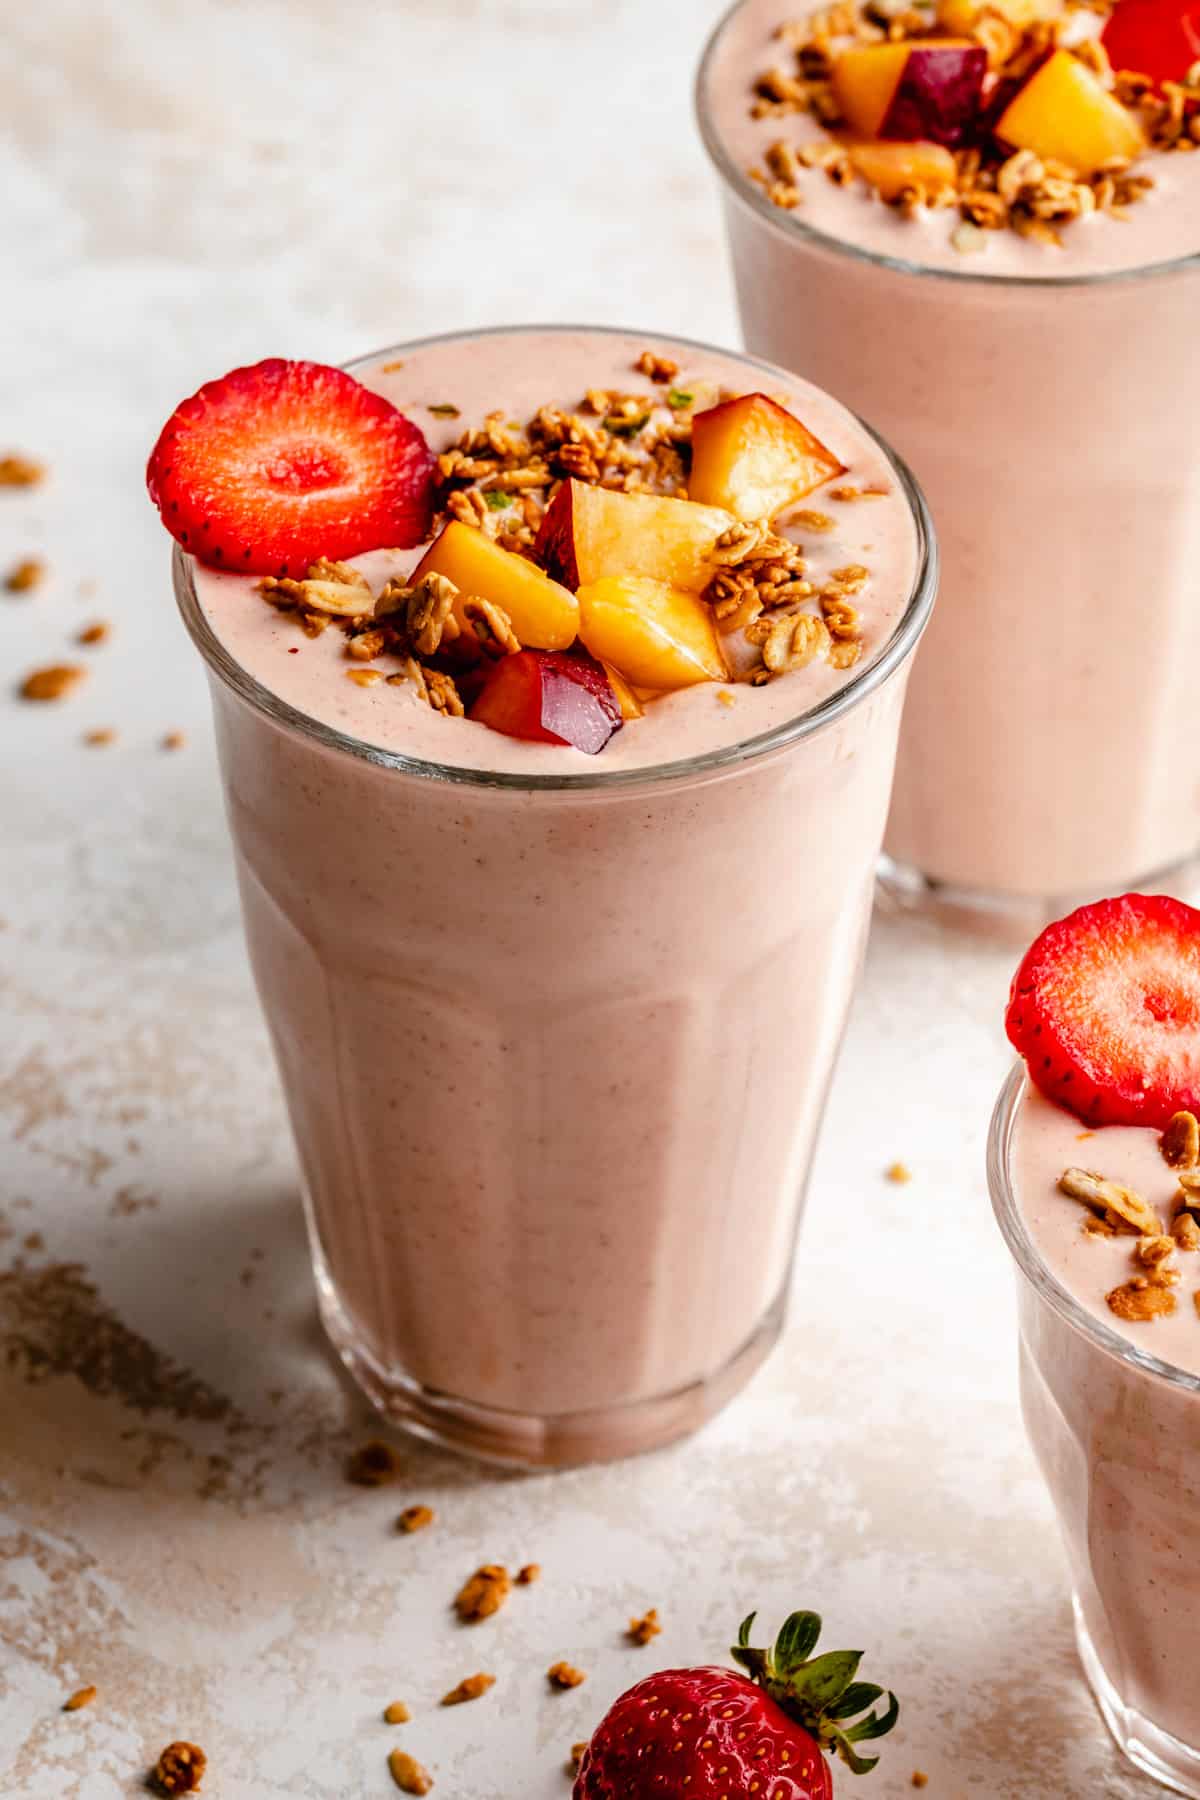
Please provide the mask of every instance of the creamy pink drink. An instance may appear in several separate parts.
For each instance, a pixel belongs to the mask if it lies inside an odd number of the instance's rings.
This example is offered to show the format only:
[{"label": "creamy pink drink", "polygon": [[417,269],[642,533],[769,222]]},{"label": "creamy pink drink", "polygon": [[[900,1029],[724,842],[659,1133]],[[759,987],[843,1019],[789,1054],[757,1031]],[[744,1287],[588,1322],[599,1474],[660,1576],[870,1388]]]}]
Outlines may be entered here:
[{"label": "creamy pink drink", "polygon": [[[1061,910],[1050,898],[1106,892],[1191,863],[1200,840],[1200,719],[1186,696],[1200,641],[1194,574],[1200,552],[1200,371],[1194,340],[1200,308],[1200,155],[1148,149],[1113,178],[1092,169],[1083,180],[1026,150],[977,194],[949,151],[949,185],[938,188],[938,161],[913,165],[912,184],[891,190],[892,205],[857,169],[854,133],[827,130],[808,107],[815,86],[828,96],[830,68],[806,50],[815,84],[798,78],[808,12],[783,0],[743,0],[714,36],[700,75],[699,104],[703,136],[720,172],[745,337],[750,348],[807,375],[877,422],[917,470],[933,509],[943,553],[945,596],[910,685],[886,845],[894,891],[925,904],[937,890],[976,909]],[[1053,24],[1070,46],[1097,32],[1100,18],[1080,8]],[[946,36],[970,34],[974,0],[941,0]],[[1066,117],[1065,104],[1006,127],[1027,142]],[[980,29],[991,45],[1018,42],[997,6]],[[1196,140],[1200,85],[1180,101],[1182,137]],[[1062,67],[1094,96],[1090,72],[1069,49]],[[1098,50],[1094,55],[1105,108],[1113,101],[1112,79]]]},{"label": "creamy pink drink", "polygon": [[[346,1363],[390,1418],[436,1440],[523,1465],[563,1463],[641,1451],[699,1425],[747,1379],[778,1334],[813,1144],[860,957],[908,666],[932,597],[931,553],[918,492],[881,443],[825,393],[774,368],[696,345],[621,333],[548,328],[486,332],[411,345],[355,365],[358,380],[395,403],[480,496],[478,530],[495,539],[521,526],[519,477],[470,434],[577,411],[586,392],[622,442],[663,413],[666,469],[702,397],[765,390],[829,449],[842,471],[774,522],[795,553],[790,594],[820,651],[766,680],[764,633],[721,620],[727,676],[651,695],[594,756],[561,742],[532,742],[428,706],[395,661],[331,627],[308,635],[248,580],[177,558],[177,585],[187,624],[208,662],[249,946],[299,1149],[324,1323]],[[422,548],[354,557],[376,604],[418,564]],[[839,651],[833,587],[853,586],[855,647]],[[555,487],[569,468],[588,481],[586,430],[573,451],[550,450]],[[832,496],[848,486],[878,490],[871,503]]]}]

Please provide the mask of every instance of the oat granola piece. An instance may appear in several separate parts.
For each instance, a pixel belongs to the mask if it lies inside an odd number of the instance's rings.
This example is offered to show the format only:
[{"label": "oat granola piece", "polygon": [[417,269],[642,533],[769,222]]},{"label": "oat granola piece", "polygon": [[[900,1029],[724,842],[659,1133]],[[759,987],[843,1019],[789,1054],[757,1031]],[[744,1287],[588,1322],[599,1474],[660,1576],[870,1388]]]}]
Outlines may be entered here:
[{"label": "oat granola piece", "polygon": [[409,1722],[411,1718],[410,1710],[404,1702],[397,1700],[389,1704],[384,1710],[383,1716],[386,1723],[396,1725]]},{"label": "oat granola piece", "polygon": [[363,575],[348,563],[331,561],[323,557],[310,565],[304,580],[266,576],[257,583],[257,591],[272,604],[284,610],[298,608],[303,612],[350,618],[371,613],[373,602],[370,586]]},{"label": "oat granola piece", "polygon": [[75,686],[85,678],[87,671],[79,665],[60,664],[48,666],[31,672],[22,682],[19,689],[20,696],[28,701],[42,702],[55,701],[66,696]]},{"label": "oat granola piece", "polygon": [[1131,1230],[1140,1236],[1154,1238],[1161,1235],[1161,1224],[1157,1213],[1133,1190],[1107,1180],[1095,1173],[1078,1168],[1068,1168],[1061,1176],[1058,1185],[1062,1193],[1087,1205],[1119,1229]]},{"label": "oat granola piece", "polygon": [[384,680],[383,672],[379,669],[367,667],[359,667],[346,671],[347,678],[357,685],[365,688],[377,685]]},{"label": "oat granola piece", "polygon": [[1185,1209],[1178,1213],[1172,1223],[1171,1230],[1172,1237],[1179,1250],[1186,1253],[1193,1253],[1200,1249],[1200,1225],[1192,1214]]},{"label": "oat granola piece", "polygon": [[582,1740],[572,1744],[568,1764],[568,1773],[574,1773],[578,1771],[584,1753],[588,1747],[588,1740]]},{"label": "oat granola piece", "polygon": [[77,642],[84,646],[94,646],[106,641],[111,634],[111,627],[107,621],[99,620],[81,629],[77,635]]},{"label": "oat granola piece", "polygon": [[391,1777],[397,1788],[407,1794],[421,1796],[430,1792],[434,1784],[429,1772],[412,1756],[399,1748],[394,1748],[388,1755],[388,1766]]},{"label": "oat granola piece", "polygon": [[460,1620],[464,1623],[475,1623],[494,1615],[508,1598],[512,1583],[508,1572],[504,1565],[482,1565],[464,1584],[455,1599],[454,1606]]},{"label": "oat granola piece", "polygon": [[1115,1315],[1128,1322],[1146,1322],[1173,1314],[1176,1309],[1176,1297],[1170,1288],[1155,1284],[1143,1278],[1136,1277],[1128,1282],[1111,1290],[1106,1296],[1107,1305]]},{"label": "oat granola piece", "polygon": [[95,1685],[88,1685],[77,1690],[64,1702],[62,1710],[66,1712],[74,1712],[92,1705],[97,1698],[98,1691]]},{"label": "oat granola piece", "polygon": [[1166,1163],[1172,1168],[1191,1170],[1200,1162],[1200,1123],[1191,1111],[1178,1111],[1171,1118],[1160,1139],[1160,1149]]},{"label": "oat granola piece", "polygon": [[1170,1235],[1160,1234],[1141,1238],[1137,1246],[1136,1253],[1138,1262],[1146,1267],[1153,1268],[1160,1266],[1174,1255],[1176,1248],[1176,1240]]},{"label": "oat granola piece", "polygon": [[444,1707],[456,1706],[482,1697],[495,1683],[495,1676],[485,1673],[477,1673],[464,1679],[442,1697],[440,1705]]},{"label": "oat granola piece", "polygon": [[412,1534],[428,1528],[435,1520],[434,1510],[426,1504],[415,1504],[409,1506],[402,1511],[397,1520],[397,1528],[403,1534]]},{"label": "oat granola piece", "polygon": [[346,1477],[353,1484],[365,1487],[375,1487],[390,1484],[397,1480],[402,1470],[401,1459],[396,1449],[384,1440],[369,1440],[352,1454],[346,1463]]},{"label": "oat granola piece", "polygon": [[179,750],[186,746],[186,735],[180,730],[176,729],[166,732],[161,741],[161,747],[164,751],[174,752]]},{"label": "oat granola piece", "polygon": [[643,1647],[649,1644],[653,1638],[660,1634],[662,1628],[660,1623],[657,1609],[652,1607],[643,1616],[632,1618],[629,1622],[626,1634],[633,1644]]},{"label": "oat granola piece", "polygon": [[541,1577],[541,1566],[535,1562],[520,1567],[516,1577],[516,1584],[523,1586],[529,1586],[535,1584]]},{"label": "oat granola piece", "polygon": [[463,613],[471,625],[478,643],[486,655],[496,657],[515,653],[522,648],[513,628],[511,618],[504,608],[483,598],[472,596],[464,601]]},{"label": "oat granola piece", "polygon": [[32,487],[41,483],[45,477],[46,471],[44,465],[22,455],[13,453],[0,456],[0,487]]},{"label": "oat granola piece", "polygon": [[670,359],[657,354],[648,349],[641,353],[634,365],[635,371],[645,376],[656,384],[669,385],[679,373],[679,365]]},{"label": "oat granola piece", "polygon": [[115,729],[108,727],[92,728],[83,734],[83,742],[88,747],[107,747],[116,742],[117,736]]},{"label": "oat granola piece", "polygon": [[162,1794],[171,1795],[190,1793],[199,1790],[207,1765],[207,1758],[202,1748],[185,1741],[177,1741],[168,1745],[161,1753],[153,1771],[153,1780]]},{"label": "oat granola piece", "polygon": [[927,1787],[929,1782],[929,1778],[927,1774],[920,1770],[914,1770],[911,1777],[911,1786],[916,1789],[923,1789]]},{"label": "oat granola piece", "polygon": [[41,584],[46,574],[46,565],[43,559],[32,557],[21,560],[11,568],[5,578],[4,584],[6,591],[14,594],[31,592]]},{"label": "oat granola piece", "polygon": [[912,1179],[912,1173],[908,1165],[901,1161],[895,1161],[885,1170],[885,1177],[888,1181],[898,1185],[908,1184]]},{"label": "oat granola piece", "polygon": [[565,1661],[558,1661],[547,1670],[547,1678],[551,1686],[558,1690],[568,1690],[582,1685],[586,1678],[586,1673]]}]

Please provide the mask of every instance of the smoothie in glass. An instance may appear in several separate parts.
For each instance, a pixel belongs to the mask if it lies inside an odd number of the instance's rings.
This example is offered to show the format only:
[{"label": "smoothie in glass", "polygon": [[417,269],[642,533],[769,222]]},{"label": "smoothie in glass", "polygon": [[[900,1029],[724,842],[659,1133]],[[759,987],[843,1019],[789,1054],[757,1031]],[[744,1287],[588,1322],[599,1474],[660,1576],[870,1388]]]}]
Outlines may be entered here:
[{"label": "smoothie in glass", "polygon": [[[1014,27],[1035,10],[951,0],[914,14],[924,32],[959,43],[959,77],[907,74],[903,108],[873,126],[942,140],[917,144],[864,136],[873,101],[835,72],[845,51],[903,55],[878,10],[841,8],[843,35],[814,34],[813,13],[780,0],[743,0],[710,42],[697,94],[704,138],[720,174],[746,343],[831,389],[878,424],[920,473],[943,547],[944,599],[910,686],[886,846],[890,889],[914,904],[942,900],[1034,920],[1062,909],[1054,896],[1081,897],[1143,882],[1161,870],[1182,884],[1200,843],[1200,725],[1186,701],[1187,671],[1200,651],[1194,572],[1200,552],[1200,366],[1193,343],[1200,306],[1200,155],[1127,141],[1118,106],[1143,139],[1197,141],[1200,85],[1177,89],[1178,121],[1163,123],[1159,99],[1125,107],[1137,88],[1114,77],[1094,39],[1104,19],[1080,8]],[[1077,149],[1063,120],[1087,138],[1074,167],[1008,141],[1001,157],[991,127],[1005,82],[1034,96],[1004,126],[1024,145],[1050,139],[1059,157]],[[962,105],[971,48],[989,61],[975,114]],[[1059,93],[1033,90],[1038,69],[1046,91],[1058,78],[1096,110],[1074,114]]]},{"label": "smoothie in glass", "polygon": [[[932,602],[933,552],[920,494],[889,450],[832,398],[774,368],[699,345],[618,332],[531,327],[405,345],[354,365],[354,375],[419,425],[438,461],[432,553],[425,543],[353,557],[369,617],[312,619],[302,583],[264,583],[176,556],[176,585],[186,622],[208,664],[251,959],[274,1043],[300,1157],[323,1318],[333,1344],[389,1417],[433,1439],[521,1465],[564,1463],[640,1451],[697,1426],[743,1384],[778,1335],[813,1146],[862,946],[909,661]],[[472,662],[457,637],[429,654],[428,678],[448,669],[467,716],[431,704],[394,644],[375,644],[392,593],[445,556],[449,524],[456,554],[486,588],[495,551],[578,598],[580,636],[611,676],[626,717],[597,752],[492,728],[485,694],[515,678],[527,647],[501,640],[526,614],[493,615]],[[813,463],[802,500],[755,524],[783,489],[738,490],[738,431],[701,469],[699,417],[750,393],[771,398],[752,418],[801,421]]]}]

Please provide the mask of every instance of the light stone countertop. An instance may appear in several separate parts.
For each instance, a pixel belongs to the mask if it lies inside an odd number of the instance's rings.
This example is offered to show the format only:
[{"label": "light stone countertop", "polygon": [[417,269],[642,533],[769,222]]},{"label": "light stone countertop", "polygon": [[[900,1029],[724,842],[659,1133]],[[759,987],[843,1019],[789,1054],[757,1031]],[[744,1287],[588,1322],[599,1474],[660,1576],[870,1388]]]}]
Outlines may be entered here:
[{"label": "light stone countertop", "polygon": [[[387,1796],[385,1702],[401,1696],[415,1713],[402,1741],[436,1772],[436,1794],[482,1800],[566,1800],[565,1755],[620,1689],[657,1664],[719,1658],[741,1613],[814,1605],[832,1642],[863,1644],[906,1708],[866,1794],[898,1800],[922,1767],[930,1800],[1130,1800],[1158,1791],[1122,1771],[1074,1663],[1062,1555],[1017,1415],[1011,1275],[987,1207],[981,1161],[988,1114],[1007,1061],[998,1023],[1012,958],[887,920],[878,925],[817,1162],[787,1342],[736,1406],[690,1445],[626,1466],[531,1479],[498,1478],[410,1446],[400,1487],[372,1493],[347,1487],[341,1465],[370,1424],[320,1345],[282,1107],[244,961],[201,678],[170,599],[167,546],[141,490],[145,452],[174,401],[229,365],[274,353],[334,360],[434,329],[561,316],[737,341],[714,190],[689,119],[690,73],[714,0],[413,0],[337,7],[329,0],[44,0],[1,11],[3,280],[0,284],[0,445],[46,458],[53,478],[40,490],[0,495],[0,563],[45,553],[51,579],[28,600],[0,596],[0,1781],[6,1800],[133,1797],[162,1744],[183,1735],[207,1748],[211,1800]],[[541,1562],[543,1581],[474,1633],[456,1627],[447,1606],[464,1575],[485,1559]],[[11,689],[28,667],[78,655],[92,670],[85,687],[57,707],[22,706]],[[478,1705],[441,1713],[435,1698],[481,1666],[500,1679]],[[656,1604],[666,1627],[650,1651],[622,1644],[625,1620]],[[436,1506],[436,1527],[402,1540],[391,1522],[410,1499]],[[589,1671],[582,1689],[552,1695],[543,1671],[562,1655]],[[96,616],[114,622],[110,644],[76,653],[72,635]],[[66,1717],[60,1702],[85,1681],[102,1690],[94,1708]],[[83,749],[84,729],[116,725],[117,747]],[[914,1170],[905,1188],[881,1175],[899,1157]]]}]

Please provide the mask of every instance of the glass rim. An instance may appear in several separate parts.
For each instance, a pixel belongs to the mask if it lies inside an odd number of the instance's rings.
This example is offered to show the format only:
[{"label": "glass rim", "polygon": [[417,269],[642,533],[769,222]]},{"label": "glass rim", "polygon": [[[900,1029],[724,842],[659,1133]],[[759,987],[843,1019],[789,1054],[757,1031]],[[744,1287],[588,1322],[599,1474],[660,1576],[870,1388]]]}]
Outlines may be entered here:
[{"label": "glass rim", "polygon": [[1019,1061],[1011,1070],[1001,1090],[991,1119],[987,1150],[988,1183],[995,1219],[1021,1274],[1063,1320],[1105,1352],[1149,1376],[1188,1393],[1200,1395],[1200,1375],[1194,1375],[1139,1348],[1085,1309],[1050,1271],[1037,1248],[1016,1203],[1011,1172],[1012,1141],[1020,1105],[1030,1087],[1024,1063]]},{"label": "glass rim", "polygon": [[710,159],[729,191],[752,213],[784,235],[860,262],[912,277],[976,285],[982,288],[1057,290],[1104,288],[1126,282],[1169,277],[1191,269],[1200,271],[1200,249],[1157,262],[1116,270],[1064,275],[987,274],[967,269],[943,268],[877,252],[814,227],[795,213],[781,210],[739,168],[716,121],[716,109],[710,97],[710,79],[726,30],[749,0],[732,0],[710,33],[699,63],[693,90],[694,108],[701,139]]},{"label": "glass rim", "polygon": [[[868,662],[830,696],[765,732],[683,759],[635,768],[553,775],[481,770],[427,760],[366,742],[317,719],[286,702],[253,677],[228,651],[200,607],[194,580],[195,560],[176,543],[172,560],[173,588],[184,624],[210,670],[247,705],[276,724],[311,739],[326,748],[421,779],[440,780],[463,786],[523,791],[614,791],[661,786],[731,769],[783,749],[830,726],[885,683],[910,656],[927,623],[937,589],[939,562],[936,537],[923,491],[901,457],[866,422],[850,414],[886,457],[908,506],[916,541],[916,573],[907,601],[891,635]],[[763,359],[680,336],[625,327],[564,324],[530,324],[445,332],[388,346],[342,365],[352,375],[385,360],[411,354],[431,346],[488,337],[576,333],[645,338],[652,343],[738,359],[777,382],[792,383],[797,377]]]}]

